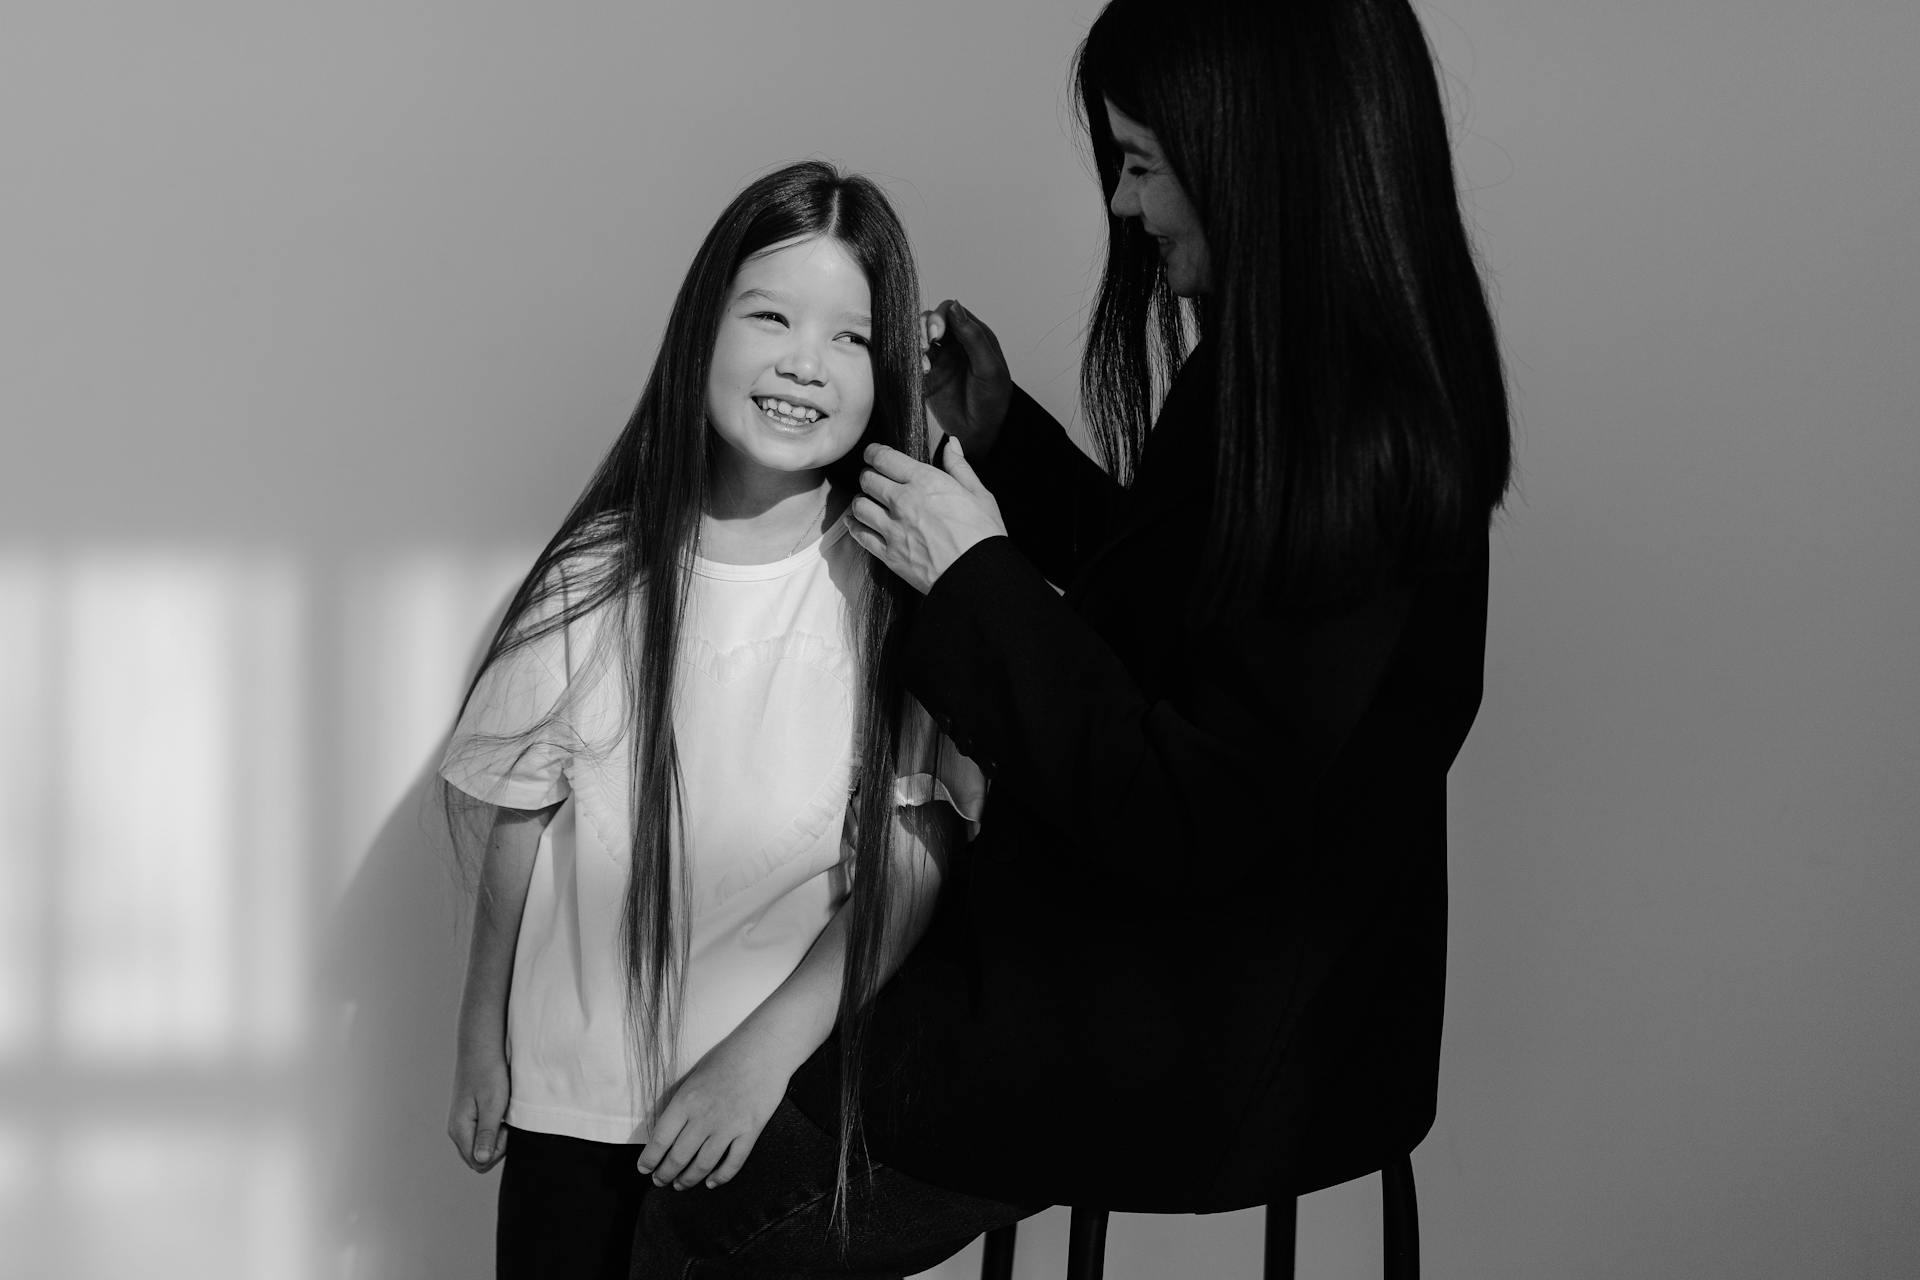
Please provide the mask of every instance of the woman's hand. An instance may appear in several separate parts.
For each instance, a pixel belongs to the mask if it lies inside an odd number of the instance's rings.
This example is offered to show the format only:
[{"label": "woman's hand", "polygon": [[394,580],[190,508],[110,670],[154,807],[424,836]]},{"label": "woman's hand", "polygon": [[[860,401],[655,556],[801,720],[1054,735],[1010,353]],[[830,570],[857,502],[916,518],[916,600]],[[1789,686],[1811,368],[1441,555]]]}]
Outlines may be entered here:
[{"label": "woman's hand", "polygon": [[1006,415],[1012,392],[1012,379],[995,334],[957,302],[948,299],[922,315],[923,339],[926,344],[924,398],[932,426],[961,440],[969,452],[985,458],[996,441]]},{"label": "woman's hand", "polygon": [[996,502],[966,461],[961,437],[954,435],[941,450],[942,468],[919,463],[901,452],[879,444],[869,445],[862,456],[867,465],[860,477],[861,494],[848,508],[855,521],[849,531],[856,542],[923,595],[952,563],[979,541],[1007,533]]},{"label": "woman's hand", "polygon": [[476,1172],[488,1172],[506,1153],[509,1131],[503,1122],[510,1096],[508,1065],[502,1042],[474,1045],[463,1041],[457,1055],[455,1081],[447,1131],[463,1160]]},{"label": "woman's hand", "polygon": [[682,1190],[698,1185],[714,1188],[732,1179],[743,1166],[760,1132],[785,1094],[791,1073],[780,1053],[756,1049],[750,1038],[738,1031],[720,1042],[679,1082],[652,1129],[636,1167],[657,1185]]}]

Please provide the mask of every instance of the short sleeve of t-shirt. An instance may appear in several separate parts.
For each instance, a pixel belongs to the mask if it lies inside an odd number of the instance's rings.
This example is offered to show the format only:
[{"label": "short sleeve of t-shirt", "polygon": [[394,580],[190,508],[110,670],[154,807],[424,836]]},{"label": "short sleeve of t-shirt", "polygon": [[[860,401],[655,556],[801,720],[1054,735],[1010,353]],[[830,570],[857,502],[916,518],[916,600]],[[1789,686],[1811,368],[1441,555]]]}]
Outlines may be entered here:
[{"label": "short sleeve of t-shirt", "polygon": [[452,786],[485,803],[516,809],[538,809],[557,803],[570,793],[565,770],[575,754],[576,736],[564,717],[562,703],[567,690],[567,633],[562,629],[518,647],[499,658],[483,673],[452,736],[439,774]]}]

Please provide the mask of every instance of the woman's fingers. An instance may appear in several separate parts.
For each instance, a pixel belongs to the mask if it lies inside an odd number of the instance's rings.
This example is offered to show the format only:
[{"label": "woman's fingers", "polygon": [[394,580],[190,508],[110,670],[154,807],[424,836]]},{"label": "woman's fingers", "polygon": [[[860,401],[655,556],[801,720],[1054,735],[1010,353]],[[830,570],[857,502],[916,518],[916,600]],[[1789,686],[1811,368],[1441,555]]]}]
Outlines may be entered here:
[{"label": "woman's fingers", "polygon": [[943,332],[951,332],[965,351],[975,376],[989,380],[1007,376],[1007,367],[996,336],[991,329],[977,319],[959,302],[947,299],[936,310],[943,320]]},{"label": "woman's fingers", "polygon": [[874,468],[862,468],[858,482],[861,492],[882,506],[890,506],[892,497],[901,487],[900,482],[890,479]]},{"label": "woman's fingers", "polygon": [[867,466],[890,480],[903,483],[912,479],[916,468],[923,466],[905,453],[882,444],[869,444],[863,453],[863,460]]},{"label": "woman's fingers", "polygon": [[849,513],[857,525],[849,531],[857,535],[864,532],[883,546],[892,522],[886,509],[869,497],[862,495],[855,498],[849,506]]},{"label": "woman's fingers", "polygon": [[854,543],[868,554],[885,564],[887,547],[884,538],[865,526],[856,522],[849,525],[849,536]]},{"label": "woman's fingers", "polygon": [[985,491],[985,487],[966,458],[962,441],[956,436],[950,437],[939,459],[943,470],[971,492],[980,493]]}]

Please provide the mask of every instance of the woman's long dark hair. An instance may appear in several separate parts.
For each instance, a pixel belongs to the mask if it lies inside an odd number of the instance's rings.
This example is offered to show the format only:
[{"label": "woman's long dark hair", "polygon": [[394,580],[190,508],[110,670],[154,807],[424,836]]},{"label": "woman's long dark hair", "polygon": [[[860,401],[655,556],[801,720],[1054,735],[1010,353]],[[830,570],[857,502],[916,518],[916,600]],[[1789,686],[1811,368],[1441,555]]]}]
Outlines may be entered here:
[{"label": "woman's long dark hair", "polygon": [[[648,382],[627,425],[510,601],[466,697],[500,658],[599,612],[600,659],[616,665],[628,691],[626,726],[633,773],[630,807],[632,847],[622,931],[628,974],[629,1026],[639,1069],[656,1097],[670,1079],[686,948],[684,863],[671,855],[682,833],[679,767],[672,721],[673,693],[692,554],[716,444],[707,424],[708,381],[714,347],[732,281],[743,263],[756,254],[802,239],[825,236],[840,243],[863,271],[871,294],[874,407],[863,440],[837,465],[843,481],[857,475],[862,447],[875,440],[925,459],[917,274],[906,234],[885,195],[869,180],[812,160],[785,167],[751,184],[732,201],[703,241],[679,290]],[[913,594],[896,578],[862,556],[868,572],[849,623],[860,658],[859,771],[854,798],[849,948],[842,993],[842,1188],[850,1151],[860,1146],[859,1071],[865,1008],[877,985],[892,885],[893,779],[904,703],[899,656]],[[552,729],[559,707],[524,738],[531,743]]]},{"label": "woman's long dark hair", "polygon": [[1216,365],[1216,502],[1199,599],[1205,613],[1230,614],[1276,586],[1298,599],[1338,598],[1379,577],[1443,563],[1484,527],[1507,487],[1511,452],[1506,388],[1493,323],[1459,208],[1443,105],[1425,35],[1405,0],[1111,0],[1080,47],[1074,67],[1082,114],[1105,197],[1112,199],[1121,167],[1103,98],[1152,130],[1202,223],[1211,262],[1209,293],[1185,307],[1170,292],[1153,242],[1134,220],[1109,217],[1109,253],[1085,351],[1081,386],[1095,441],[1123,480],[1137,461],[1159,396],[1188,353],[1186,330],[1196,324]]}]

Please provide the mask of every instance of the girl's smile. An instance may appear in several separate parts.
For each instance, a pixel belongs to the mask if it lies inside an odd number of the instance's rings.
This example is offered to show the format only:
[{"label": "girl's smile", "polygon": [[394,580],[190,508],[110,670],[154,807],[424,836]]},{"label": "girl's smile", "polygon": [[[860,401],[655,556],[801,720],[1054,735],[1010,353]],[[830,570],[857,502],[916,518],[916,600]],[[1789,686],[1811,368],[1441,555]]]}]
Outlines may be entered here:
[{"label": "girl's smile", "polygon": [[808,427],[828,416],[800,397],[786,398],[770,396],[755,396],[754,402],[766,416],[778,425],[790,429]]}]

